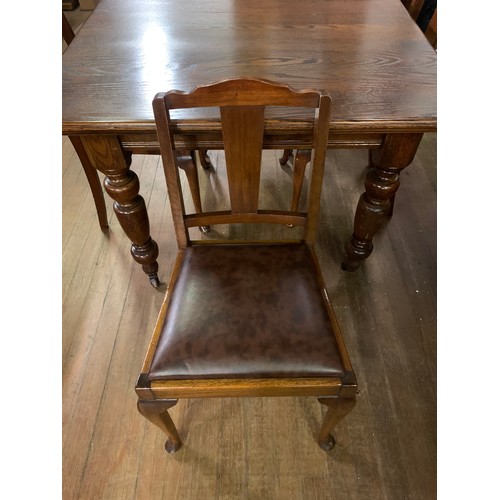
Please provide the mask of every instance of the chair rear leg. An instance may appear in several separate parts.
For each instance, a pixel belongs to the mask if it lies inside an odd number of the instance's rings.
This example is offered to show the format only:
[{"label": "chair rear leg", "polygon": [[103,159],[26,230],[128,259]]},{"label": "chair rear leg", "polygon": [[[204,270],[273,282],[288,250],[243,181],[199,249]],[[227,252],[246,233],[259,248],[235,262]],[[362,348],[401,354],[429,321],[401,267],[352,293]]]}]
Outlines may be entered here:
[{"label": "chair rear leg", "polygon": [[191,193],[194,207],[197,213],[201,213],[202,211],[199,181],[194,151],[184,151],[177,156],[177,166],[185,171]]},{"label": "chair rear leg", "polygon": [[199,155],[200,163],[203,169],[206,170],[210,169],[213,165],[212,164],[207,150],[199,150]]},{"label": "chair rear leg", "polygon": [[167,410],[175,405],[178,400],[174,399],[167,400],[138,400],[137,405],[139,413],[158,427],[169,437],[165,443],[165,448],[168,453],[174,453],[179,449],[182,443],[175,426]]},{"label": "chair rear leg", "polygon": [[311,150],[298,150],[295,157],[293,168],[294,171],[293,176],[293,190],[291,207],[290,211],[297,211],[299,203],[304,177],[306,166],[311,160]]},{"label": "chair rear leg", "polygon": [[328,410],[319,433],[318,442],[321,448],[326,451],[330,451],[335,445],[335,440],[331,434],[331,432],[337,423],[339,422],[354,408],[356,401],[355,397],[349,398],[343,398],[333,397],[331,398],[318,398],[318,401],[328,407]]},{"label": "chair rear leg", "polygon": [[284,149],[283,154],[280,158],[279,161],[281,165],[286,165],[289,159],[292,155],[293,154],[293,150],[291,149]]},{"label": "chair rear leg", "polygon": [[[177,166],[185,172],[188,182],[193,201],[194,208],[197,213],[201,213],[203,212],[202,208],[198,173],[196,161],[195,151],[185,151],[177,157]],[[200,231],[206,235],[210,231],[210,226],[200,226]],[[200,153],[200,159],[202,156]]]}]

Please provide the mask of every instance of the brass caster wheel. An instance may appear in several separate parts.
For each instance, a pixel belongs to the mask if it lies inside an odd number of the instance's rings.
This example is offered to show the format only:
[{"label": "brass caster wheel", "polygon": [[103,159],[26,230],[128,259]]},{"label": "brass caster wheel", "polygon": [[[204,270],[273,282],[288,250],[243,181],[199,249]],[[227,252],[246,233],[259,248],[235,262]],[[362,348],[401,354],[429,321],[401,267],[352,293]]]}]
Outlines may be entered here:
[{"label": "brass caster wheel", "polygon": [[159,278],[158,278],[157,274],[153,274],[155,275],[149,275],[149,279],[150,283],[154,288],[158,288],[160,284]]},{"label": "brass caster wheel", "polygon": [[361,263],[357,262],[352,263],[348,261],[343,261],[341,264],[341,269],[344,271],[353,272],[357,270],[359,268],[360,264]]}]

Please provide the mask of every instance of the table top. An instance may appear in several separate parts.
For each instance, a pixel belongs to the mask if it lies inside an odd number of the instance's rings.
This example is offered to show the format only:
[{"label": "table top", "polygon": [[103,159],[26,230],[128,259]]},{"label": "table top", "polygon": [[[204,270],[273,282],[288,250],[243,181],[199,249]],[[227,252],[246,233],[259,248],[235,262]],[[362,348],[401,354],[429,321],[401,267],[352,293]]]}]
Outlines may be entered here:
[{"label": "table top", "polygon": [[[297,89],[326,89],[333,98],[331,129],[342,131],[421,132],[436,130],[436,54],[399,0],[102,0],[63,55],[62,76],[63,133],[126,131],[155,131],[151,101],[157,92],[175,89],[189,91],[200,85],[223,79],[244,76],[260,78],[286,83]],[[180,114],[177,119],[189,121],[189,115]]]}]

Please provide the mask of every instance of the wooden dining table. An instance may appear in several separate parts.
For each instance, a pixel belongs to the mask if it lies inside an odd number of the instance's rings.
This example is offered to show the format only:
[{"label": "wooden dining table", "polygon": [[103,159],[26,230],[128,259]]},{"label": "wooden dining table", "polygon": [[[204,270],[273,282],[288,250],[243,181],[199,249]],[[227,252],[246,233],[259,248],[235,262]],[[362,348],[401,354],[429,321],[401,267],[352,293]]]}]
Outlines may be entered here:
[{"label": "wooden dining table", "polygon": [[[333,101],[328,142],[328,148],[364,148],[370,151],[370,166],[355,214],[353,233],[346,241],[344,268],[353,271],[372,253],[374,236],[386,219],[399,184],[399,172],[411,163],[424,133],[436,131],[436,53],[399,0],[102,0],[64,53],[62,60],[62,133],[71,139],[92,187],[97,206],[104,206],[97,170],[104,174],[104,188],[113,201],[117,218],[132,244],[131,253],[154,285],[158,284],[158,246],[151,236],[146,205],[141,195],[138,177],[131,168],[134,154],[160,154],[151,102],[157,92],[175,89],[189,91],[200,85],[229,78],[247,76],[285,83],[296,89],[319,89],[329,91]],[[176,150],[209,150],[223,148],[220,124],[210,110],[198,116],[181,110],[174,114]],[[293,123],[284,127],[270,115],[265,125],[264,149],[308,149],[307,137],[312,125],[309,119],[292,109]]]}]

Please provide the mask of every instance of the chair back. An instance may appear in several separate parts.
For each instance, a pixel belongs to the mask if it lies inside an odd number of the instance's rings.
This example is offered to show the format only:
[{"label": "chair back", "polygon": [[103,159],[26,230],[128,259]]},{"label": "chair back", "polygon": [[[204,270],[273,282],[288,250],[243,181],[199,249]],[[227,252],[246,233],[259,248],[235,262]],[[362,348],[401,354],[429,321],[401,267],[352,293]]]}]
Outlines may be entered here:
[{"label": "chair back", "polygon": [[[183,249],[190,243],[188,227],[238,223],[268,223],[285,224],[304,227],[304,239],[311,244],[315,238],[330,118],[331,97],[323,91],[296,91],[285,85],[255,79],[243,78],[223,81],[200,87],[189,93],[175,90],[157,94],[153,101],[153,107],[157,131],[175,228],[178,246]],[[275,108],[309,108],[314,118],[310,141],[312,145],[313,155],[306,212],[275,210],[258,210],[262,152],[265,128],[265,110],[271,106]],[[190,108],[219,108],[224,151],[226,159],[230,206],[231,210],[186,214],[176,159],[173,128],[169,110]],[[286,122],[287,118],[279,116],[278,120]],[[293,122],[289,115],[288,121]]]}]

